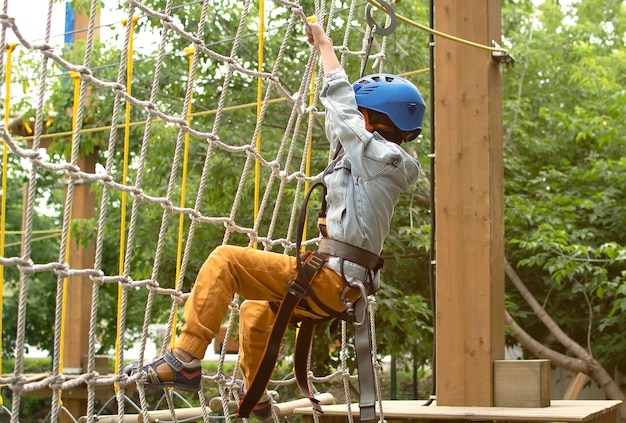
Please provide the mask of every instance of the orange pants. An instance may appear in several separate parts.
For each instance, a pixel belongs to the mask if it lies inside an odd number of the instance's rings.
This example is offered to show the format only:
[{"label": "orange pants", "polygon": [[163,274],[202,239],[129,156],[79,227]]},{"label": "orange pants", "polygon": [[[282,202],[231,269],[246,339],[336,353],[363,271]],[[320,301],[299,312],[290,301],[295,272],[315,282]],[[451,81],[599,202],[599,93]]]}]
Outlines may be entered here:
[{"label": "orange pants", "polygon": [[[244,379],[244,384],[248,386],[258,367],[272,326],[274,315],[267,301],[281,301],[286,291],[286,284],[296,274],[296,258],[283,254],[244,247],[225,245],[217,248],[211,253],[199,271],[191,293],[184,307],[184,324],[175,346],[198,358],[204,357],[207,348],[217,333],[235,293],[246,299],[241,307],[239,321],[240,364]],[[318,297],[328,306],[338,311],[346,310],[341,300],[341,294],[346,286],[341,276],[331,269],[323,267],[311,284]],[[311,310],[318,315],[327,315],[311,301]],[[349,296],[353,301],[358,297],[358,293],[353,291]]]}]

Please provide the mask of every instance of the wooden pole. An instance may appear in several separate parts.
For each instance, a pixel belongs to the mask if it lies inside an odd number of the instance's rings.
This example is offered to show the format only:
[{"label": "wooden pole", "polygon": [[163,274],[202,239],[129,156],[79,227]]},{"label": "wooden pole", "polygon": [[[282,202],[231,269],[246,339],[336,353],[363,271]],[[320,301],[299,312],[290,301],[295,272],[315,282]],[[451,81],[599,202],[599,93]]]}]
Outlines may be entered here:
[{"label": "wooden pole", "polygon": [[[493,406],[493,361],[504,357],[504,298],[502,92],[501,69],[490,51],[438,36],[435,40],[435,133],[436,281],[436,405],[459,406]],[[500,0],[435,0],[435,30],[489,47],[500,40]]]}]

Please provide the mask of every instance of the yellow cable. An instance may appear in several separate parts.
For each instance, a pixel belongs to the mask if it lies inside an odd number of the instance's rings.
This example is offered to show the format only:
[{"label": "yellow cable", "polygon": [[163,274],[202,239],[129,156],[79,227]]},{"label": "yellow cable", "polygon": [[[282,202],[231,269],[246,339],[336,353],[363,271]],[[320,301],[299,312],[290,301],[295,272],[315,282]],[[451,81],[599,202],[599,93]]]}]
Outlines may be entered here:
[{"label": "yellow cable", "polygon": [[[59,238],[60,234],[61,233],[57,233],[57,234],[33,238],[31,239],[31,243],[46,240],[46,239]],[[22,241],[21,240],[16,242],[10,243],[5,245],[5,247],[13,247],[22,245]]]},{"label": "yellow cable", "polygon": [[[187,182],[188,161],[189,151],[189,142],[190,136],[187,131],[184,136],[184,151],[183,158],[182,179],[181,192],[180,207],[185,208],[185,202]],[[175,280],[178,281],[180,276],[183,251],[184,221],[184,213],[179,215],[178,241],[176,267],[176,276]],[[184,51],[187,55],[189,57],[188,84],[193,84],[193,81],[191,80],[192,74],[193,59],[196,47],[190,46],[184,49]],[[186,121],[189,126],[191,119],[190,115],[192,106],[193,90],[191,90],[186,116]],[[171,344],[173,350],[175,346],[176,336],[176,330],[172,330]],[[176,328],[177,317],[177,313],[174,313],[173,320],[173,328]]]},{"label": "yellow cable", "polygon": [[[420,24],[401,15],[396,14],[397,20],[401,21],[408,25],[419,29],[434,35],[464,44],[494,52],[509,53],[506,49],[494,47],[487,46],[477,43],[472,42],[468,40],[463,39],[441,32],[427,26]],[[367,0],[368,4],[369,3],[378,9],[386,13],[386,10],[375,0]]]},{"label": "yellow cable", "polygon": [[[59,229],[47,229],[43,230],[34,230],[30,232],[33,234],[54,233],[59,233],[62,231]],[[5,231],[5,234],[10,235],[21,235],[25,233],[25,231],[21,230],[17,231]]]},{"label": "yellow cable", "polygon": [[[4,256],[5,246],[6,207],[7,180],[8,170],[8,145],[3,141],[3,152],[2,183],[2,193],[0,209],[0,256]],[[13,43],[6,46],[6,52],[7,58],[5,81],[5,100],[4,104],[5,114],[5,127],[9,127],[10,113],[10,88],[12,65],[12,54],[18,44]],[[0,264],[0,315],[2,314],[4,275],[4,266]],[[0,338],[0,374],[2,371],[2,364],[3,346],[2,341]],[[0,319],[0,333],[2,333],[2,322]],[[3,401],[0,395],[0,406],[2,406]]]},{"label": "yellow cable", "polygon": [[[305,177],[310,177],[311,167],[312,143],[312,131],[309,131],[309,138],[307,144],[308,145],[306,153],[307,156],[305,166]],[[312,70],[311,77],[309,95],[309,105],[313,106],[315,101],[314,94],[315,83],[317,64],[315,63]],[[307,238],[307,230],[306,217],[301,241],[305,241]],[[310,183],[307,178],[304,187],[304,196],[308,193]],[[308,122],[309,129],[310,128],[313,120],[313,113],[309,113]],[[298,253],[303,253],[305,248],[303,247],[301,252]]]},{"label": "yellow cable", "polygon": [[[264,0],[259,0],[259,35],[258,58],[258,70],[260,74],[263,71],[264,51],[265,13]],[[257,158],[255,161],[255,176],[254,199],[254,204],[253,217],[255,223],[257,218],[259,209],[260,185],[260,162]],[[262,78],[260,75],[257,79],[257,111],[256,116],[258,121],[260,117],[262,104],[262,91],[263,83]],[[257,133],[256,144],[257,153],[261,154],[261,128],[259,128]],[[254,243],[254,248],[258,247],[256,240]]]},{"label": "yellow cable", "polygon": [[[127,196],[126,191],[122,191],[121,196],[120,227],[120,241],[118,271],[121,276],[124,270],[125,252],[126,219],[127,205]],[[127,182],[128,172],[129,150],[131,107],[131,103],[127,101],[125,105],[124,139],[122,185],[125,186]],[[134,28],[139,18],[135,16],[132,20],[128,45],[127,66],[127,74],[126,89],[129,95],[131,95],[133,70],[133,52]],[[119,367],[120,349],[121,325],[117,324],[117,328],[115,352],[115,373],[116,375]],[[118,289],[117,315],[119,320],[121,315],[123,291],[121,284]],[[125,27],[128,23],[126,18],[121,22]],[[113,388],[117,392],[118,387],[116,383]]]},{"label": "yellow cable", "polygon": [[[114,128],[118,129],[123,128],[126,124],[118,124],[116,125],[109,125],[92,128],[81,129],[80,134],[98,132],[108,130]],[[259,102],[254,102],[231,106],[223,107],[221,110],[225,112],[235,111],[248,108],[256,107]],[[47,139],[64,136],[72,135],[74,131],[63,131],[65,132],[49,133],[41,136],[40,139]],[[196,112],[189,115],[192,117],[196,117],[214,115],[217,113],[218,109],[206,110],[208,111]],[[275,98],[277,99],[272,99],[267,102],[269,104],[281,103],[288,100],[285,98]],[[129,126],[131,127],[145,125],[146,121],[141,121],[131,122]],[[26,137],[20,137],[21,140],[33,140],[34,136],[28,136]],[[156,118],[151,121],[154,122],[163,122],[161,118]]]},{"label": "yellow cable", "polygon": [[[63,281],[62,305],[61,312],[60,348],[59,354],[60,360],[59,371],[62,375],[64,368],[64,355],[67,309],[69,282],[67,275]],[[77,72],[72,71],[68,74],[74,79],[74,93],[72,115],[72,127],[76,129],[80,95],[80,89],[81,79]],[[65,263],[69,262],[71,228],[72,214],[72,206],[69,204],[69,218],[70,228],[68,228],[68,234],[66,243],[65,258]],[[72,136],[70,151],[73,151],[73,146],[76,138]],[[62,389],[59,392],[59,403],[62,404]]]}]

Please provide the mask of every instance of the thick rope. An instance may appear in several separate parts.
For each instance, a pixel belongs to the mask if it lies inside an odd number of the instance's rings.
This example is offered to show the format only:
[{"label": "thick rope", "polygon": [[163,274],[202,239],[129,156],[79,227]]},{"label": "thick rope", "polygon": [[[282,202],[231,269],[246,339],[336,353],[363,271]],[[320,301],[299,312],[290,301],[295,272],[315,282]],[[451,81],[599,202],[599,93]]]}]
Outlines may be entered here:
[{"label": "thick rope", "polygon": [[[294,93],[280,79],[285,54],[295,38],[302,38],[308,17],[298,3],[276,0],[275,4],[292,12],[283,29],[284,37],[273,58],[272,69],[251,69],[243,64],[240,48],[253,2],[245,1],[230,52],[226,56],[213,50],[203,42],[210,1],[204,0],[196,34],[186,31],[172,17],[172,0],[167,2],[164,10],[157,11],[136,0],[129,0],[126,22],[137,22],[138,17],[146,17],[160,23],[162,30],[154,65],[152,86],[148,99],[138,97],[131,90],[133,25],[127,25],[115,82],[97,78],[89,67],[92,61],[97,0],[90,2],[88,35],[82,64],[69,63],[49,45],[53,0],[49,0],[46,40],[40,44],[32,43],[21,35],[15,21],[4,12],[0,17],[0,26],[15,33],[21,47],[41,57],[36,123],[31,148],[26,148],[2,127],[0,133],[9,153],[28,161],[31,167],[26,203],[22,257],[0,257],[0,266],[20,266],[20,277],[17,351],[24,351],[28,284],[32,275],[39,272],[52,272],[57,278],[55,321],[55,352],[52,373],[36,381],[28,380],[24,374],[23,354],[17,354],[14,375],[0,379],[16,393],[11,406],[19,410],[21,394],[49,387],[54,391],[50,418],[54,423],[65,410],[62,403],[63,390],[88,385],[87,415],[89,422],[95,421],[95,392],[98,387],[115,386],[119,419],[126,414],[124,387],[136,382],[140,407],[133,405],[133,412],[139,411],[145,421],[149,418],[143,371],[130,378],[123,374],[127,310],[131,290],[145,290],[147,294],[140,344],[140,359],[143,363],[156,296],[168,296],[172,300],[165,339],[173,338],[179,306],[190,294],[182,290],[192,251],[195,231],[204,224],[224,226],[223,244],[235,233],[246,235],[250,244],[261,243],[266,250],[278,248],[289,254],[295,247],[295,226],[303,192],[309,183],[319,180],[321,174],[311,174],[311,156],[315,118],[324,114],[318,108],[322,72],[317,66],[317,54],[312,48],[302,64],[302,80]],[[70,134],[73,141],[68,162],[59,162],[47,158],[37,150],[43,138],[48,70],[54,65],[76,75],[78,88],[74,108],[74,125]],[[42,170],[64,175],[67,182],[58,261],[50,263],[33,263],[31,258],[32,224],[37,197],[37,177]],[[65,376],[62,358],[64,331],[62,325],[65,299],[68,292],[67,278],[88,276],[92,281],[87,371],[75,377]],[[102,189],[98,213],[93,268],[71,269],[66,253],[71,243],[71,209],[78,181],[99,185]],[[81,138],[95,129],[83,128],[90,92],[104,90],[114,94],[108,142],[103,149],[106,163],[94,173],[85,172],[79,166]],[[261,82],[257,103],[258,113],[254,127],[242,145],[220,135],[225,112],[247,105],[226,106],[234,76],[241,76]],[[117,349],[114,375],[100,375],[94,370],[100,289],[106,284],[117,284],[119,291]],[[171,37],[187,40],[193,49],[183,103],[177,113],[166,112],[159,104],[158,91]],[[203,198],[210,185],[210,167],[218,152],[246,157],[228,215],[209,215]],[[177,131],[165,195],[155,195],[144,184],[144,174],[153,134],[154,122],[176,125]],[[208,112],[192,112],[191,107],[200,57],[224,64],[223,82],[217,104],[209,113],[215,116],[210,130],[195,128],[191,118]],[[143,209],[150,206],[161,207],[163,212],[155,246],[152,273],[147,279],[133,279],[131,264]],[[128,223],[124,212],[121,224],[118,275],[103,273],[104,237],[114,192],[132,200]],[[177,199],[177,188],[186,181],[187,147],[190,137],[202,140],[207,146],[194,204],[187,207],[184,194]],[[183,219],[189,219],[187,239],[180,235],[175,286],[158,280],[172,215],[178,215],[180,228]],[[257,141],[275,102],[290,102],[291,112],[273,157],[266,157]],[[135,122],[128,121],[131,107],[146,111],[143,134],[133,164],[136,168],[135,180],[129,183],[127,173],[118,176],[114,157],[128,153],[128,133]],[[252,227],[243,226],[239,215],[247,200],[245,188],[256,165],[267,175]],[[320,378],[310,374],[310,383],[324,383],[339,379],[343,381],[346,399],[350,402],[349,382],[356,377],[349,373],[346,361],[348,334],[342,323],[341,367],[334,373]],[[221,352],[217,374],[203,376],[203,381],[216,383],[219,387],[226,416],[228,395],[234,391],[232,383],[238,372],[238,361],[231,376],[224,373],[225,349]],[[314,14],[321,23],[325,18],[329,30],[339,13],[334,2],[316,0]],[[348,48],[352,24],[345,27],[343,43],[336,48],[344,64],[353,56],[364,60],[364,49],[353,51]],[[225,341],[232,335],[239,311],[236,295],[231,302]],[[289,220],[284,234],[275,234],[284,213],[288,208]],[[383,39],[376,63],[382,71],[386,44]],[[355,0],[350,3],[347,22],[353,22],[358,5]],[[210,421],[204,396],[199,395],[203,420]],[[119,128],[125,130],[125,146],[119,151]],[[174,413],[173,399],[169,391],[165,397],[169,409]],[[295,382],[290,379],[270,382],[280,387]],[[303,246],[315,245],[317,238],[303,240]],[[126,112],[125,124],[116,124],[123,115],[122,102]],[[161,347],[163,351],[170,346],[166,340]],[[11,420],[18,421],[19,412]]]}]

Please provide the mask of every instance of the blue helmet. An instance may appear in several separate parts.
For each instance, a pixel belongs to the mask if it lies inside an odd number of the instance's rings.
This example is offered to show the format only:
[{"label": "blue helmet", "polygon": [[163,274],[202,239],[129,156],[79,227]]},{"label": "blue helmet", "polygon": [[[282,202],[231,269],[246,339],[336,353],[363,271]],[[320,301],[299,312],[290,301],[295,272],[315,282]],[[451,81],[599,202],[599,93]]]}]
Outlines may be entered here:
[{"label": "blue helmet", "polygon": [[361,78],[353,83],[357,105],[361,107],[376,111],[385,114],[400,131],[415,132],[415,139],[421,130],[423,117],[425,110],[425,102],[419,90],[408,80],[393,74],[373,74]]}]

